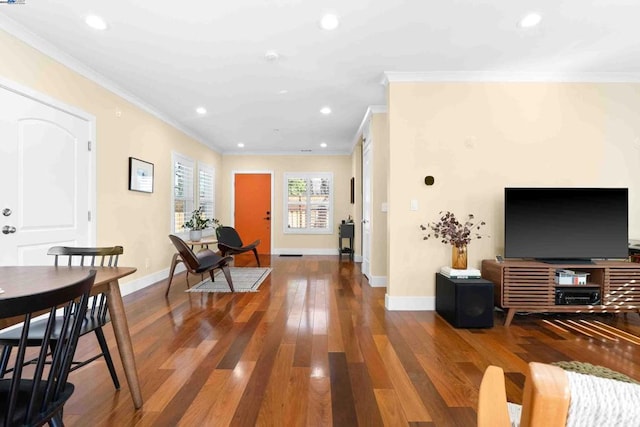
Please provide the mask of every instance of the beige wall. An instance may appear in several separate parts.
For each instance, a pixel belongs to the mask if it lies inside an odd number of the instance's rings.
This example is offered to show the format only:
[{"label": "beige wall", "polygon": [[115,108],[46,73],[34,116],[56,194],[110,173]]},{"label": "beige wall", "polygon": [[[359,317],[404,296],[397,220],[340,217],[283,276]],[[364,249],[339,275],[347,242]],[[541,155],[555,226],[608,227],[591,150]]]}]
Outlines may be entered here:
[{"label": "beige wall", "polygon": [[373,278],[385,279],[387,275],[387,212],[383,212],[382,205],[387,202],[387,181],[389,144],[388,125],[388,115],[384,113],[373,113],[371,117],[371,138],[373,142],[372,164],[372,191],[371,198],[372,202],[371,213],[371,248],[370,271]]},{"label": "beige wall", "polygon": [[[0,77],[7,79],[47,95],[91,114],[96,117],[97,177],[97,212],[95,216],[97,223],[97,245],[122,245],[126,248],[120,264],[139,268],[136,274],[127,278],[124,282],[168,268],[174,250],[167,236],[170,231],[171,187],[171,152],[174,150],[215,167],[219,178],[221,159],[218,154],[162,121],[88,79],[83,77],[0,30]],[[128,160],[130,156],[154,163],[154,193],[150,194],[128,191]]]},{"label": "beige wall", "polygon": [[[389,159],[389,275],[388,296],[434,296],[434,273],[450,262],[451,248],[433,240],[423,241],[419,224],[437,219],[439,210],[451,210],[461,216],[471,213],[488,222],[484,232],[491,238],[473,241],[469,247],[469,268],[479,268],[481,260],[503,252],[503,192],[505,186],[579,186],[628,187],[630,191],[630,236],[640,236],[640,84],[503,83],[390,83],[388,92],[390,152]],[[422,181],[427,174],[435,176],[435,185],[428,187]],[[419,211],[409,211],[412,198],[419,202]]]},{"label": "beige wall", "polygon": [[[275,254],[282,249],[306,249],[310,251],[324,251],[338,254],[337,223],[352,213],[352,206],[350,202],[350,179],[352,175],[352,160],[350,155],[321,156],[253,156],[224,155],[223,160],[221,184],[217,186],[217,190],[221,197],[221,210],[217,209],[217,214],[224,224],[233,224],[232,209],[233,173],[242,172],[272,172],[274,177],[274,184],[272,226],[272,247]],[[283,177],[285,172],[333,172],[334,192],[334,225],[332,234],[305,235],[287,234],[283,233]]]}]

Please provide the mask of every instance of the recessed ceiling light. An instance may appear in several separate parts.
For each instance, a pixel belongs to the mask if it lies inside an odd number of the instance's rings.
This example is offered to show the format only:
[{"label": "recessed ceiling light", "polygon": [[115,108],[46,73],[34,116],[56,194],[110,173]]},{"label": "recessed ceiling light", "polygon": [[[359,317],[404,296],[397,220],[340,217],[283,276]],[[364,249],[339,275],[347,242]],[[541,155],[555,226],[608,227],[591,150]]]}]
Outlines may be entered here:
[{"label": "recessed ceiling light", "polygon": [[331,114],[332,111],[330,107],[326,106],[322,108],[321,108],[320,112],[324,115],[328,115]]},{"label": "recessed ceiling light", "polygon": [[278,94],[282,94],[280,95],[287,94],[289,91],[287,89],[283,89],[279,91],[278,90]]},{"label": "recessed ceiling light", "polygon": [[90,27],[97,30],[105,30],[109,27],[108,26],[106,22],[102,17],[95,15],[88,15],[85,19],[86,24]]},{"label": "recessed ceiling light", "polygon": [[196,112],[201,115],[203,115],[207,113],[207,112],[206,108],[202,107],[198,107],[197,109],[196,107]]},{"label": "recessed ceiling light", "polygon": [[324,142],[323,142],[319,145],[323,148],[326,148],[327,146],[328,145]]},{"label": "recessed ceiling light", "polygon": [[246,145],[245,144],[241,142],[236,145],[240,148],[242,148]]},{"label": "recessed ceiling light", "polygon": [[531,28],[536,26],[540,23],[542,18],[540,14],[535,12],[533,12],[524,16],[519,22],[519,27],[524,28]]},{"label": "recessed ceiling light", "polygon": [[320,21],[320,27],[325,30],[329,30],[327,31],[333,30],[337,28],[339,24],[339,20],[337,16],[336,15],[331,13],[326,13],[328,14],[323,15]]},{"label": "recessed ceiling light", "polygon": [[265,53],[265,59],[270,62],[273,62],[278,60],[280,55],[274,50],[270,50]]}]

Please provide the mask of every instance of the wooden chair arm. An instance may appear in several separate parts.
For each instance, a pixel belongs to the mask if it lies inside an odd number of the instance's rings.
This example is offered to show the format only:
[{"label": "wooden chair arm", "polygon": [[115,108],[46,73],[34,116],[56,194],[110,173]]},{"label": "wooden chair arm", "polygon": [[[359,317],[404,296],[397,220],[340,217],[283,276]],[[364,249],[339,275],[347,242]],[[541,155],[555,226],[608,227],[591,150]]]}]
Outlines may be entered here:
[{"label": "wooden chair arm", "polygon": [[504,373],[502,368],[495,366],[489,366],[485,371],[480,385],[477,418],[478,427],[507,427],[511,426],[508,412],[504,377]]},{"label": "wooden chair arm", "polygon": [[570,399],[570,389],[568,379],[564,370],[556,366],[531,361],[529,365],[529,373],[525,382],[521,422],[521,427],[560,427],[565,426],[567,417]]}]

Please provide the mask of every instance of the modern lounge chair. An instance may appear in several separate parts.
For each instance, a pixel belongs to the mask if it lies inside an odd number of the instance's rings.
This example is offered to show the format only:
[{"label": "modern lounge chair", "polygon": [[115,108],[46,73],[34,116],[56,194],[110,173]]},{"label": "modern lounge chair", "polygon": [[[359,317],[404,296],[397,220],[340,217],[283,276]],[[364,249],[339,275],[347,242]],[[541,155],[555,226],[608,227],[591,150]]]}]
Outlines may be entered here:
[{"label": "modern lounge chair", "polygon": [[[214,270],[220,269],[223,273],[232,292],[235,292],[229,269],[229,264],[233,259],[229,256],[221,256],[208,249],[204,249],[196,253],[179,237],[174,235],[169,235],[170,239],[178,251],[174,256],[172,263],[169,279],[165,295],[168,295],[175,267],[178,262],[184,263],[188,273],[197,274],[209,273],[212,281],[214,281]],[[187,277],[187,287],[189,285]]]},{"label": "modern lounge chair", "polygon": [[244,245],[238,233],[233,227],[227,226],[221,226],[216,229],[216,233],[218,241],[218,247],[221,252],[222,256],[241,254],[249,251],[253,252],[257,262],[258,267],[260,267],[260,262],[257,251],[257,247],[260,243],[260,240],[257,240],[248,245]]}]

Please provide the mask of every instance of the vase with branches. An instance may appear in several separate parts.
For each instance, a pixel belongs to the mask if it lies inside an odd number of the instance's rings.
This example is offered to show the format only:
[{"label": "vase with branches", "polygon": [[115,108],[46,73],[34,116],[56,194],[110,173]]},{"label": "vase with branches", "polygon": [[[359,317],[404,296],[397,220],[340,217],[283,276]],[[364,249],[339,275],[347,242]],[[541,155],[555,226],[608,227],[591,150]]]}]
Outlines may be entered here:
[{"label": "vase with branches", "polygon": [[419,225],[424,234],[422,239],[427,240],[432,238],[439,239],[442,243],[447,244],[452,246],[452,268],[457,269],[467,269],[467,246],[473,239],[480,239],[484,236],[479,232],[482,226],[487,224],[483,221],[477,221],[473,214],[468,214],[466,220],[462,222],[456,218],[455,214],[449,211],[441,211],[439,220],[434,222],[430,222],[425,225]]}]

